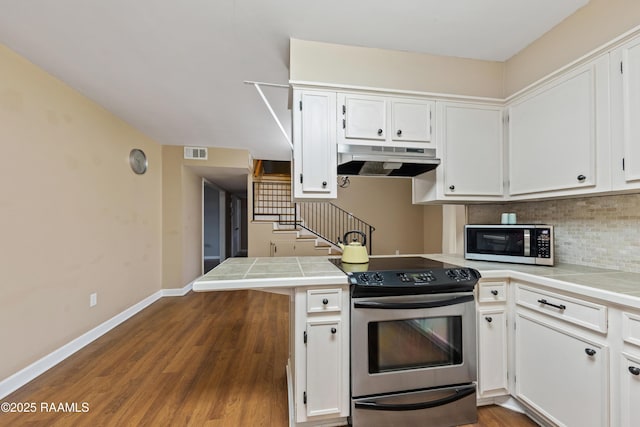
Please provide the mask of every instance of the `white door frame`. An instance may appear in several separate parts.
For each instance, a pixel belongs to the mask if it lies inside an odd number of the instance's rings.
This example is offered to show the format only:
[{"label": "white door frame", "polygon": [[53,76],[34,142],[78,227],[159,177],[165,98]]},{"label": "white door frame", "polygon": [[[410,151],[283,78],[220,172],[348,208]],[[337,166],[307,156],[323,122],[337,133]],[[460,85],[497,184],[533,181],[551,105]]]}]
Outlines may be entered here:
[{"label": "white door frame", "polygon": [[201,217],[202,221],[201,226],[201,245],[202,251],[201,270],[201,274],[204,274],[204,260],[205,262],[204,252],[205,236],[204,238],[205,204],[205,186],[211,187],[219,192],[219,253],[220,262],[225,261],[226,245],[226,214],[225,210],[226,202],[226,191],[204,178],[202,178],[201,197],[202,214]]}]

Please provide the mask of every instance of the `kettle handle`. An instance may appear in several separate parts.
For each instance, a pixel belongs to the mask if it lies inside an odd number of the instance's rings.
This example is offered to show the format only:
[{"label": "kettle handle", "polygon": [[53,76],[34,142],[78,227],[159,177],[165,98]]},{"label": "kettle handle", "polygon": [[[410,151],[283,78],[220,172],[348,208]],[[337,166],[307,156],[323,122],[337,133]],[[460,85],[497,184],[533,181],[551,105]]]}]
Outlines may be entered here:
[{"label": "kettle handle", "polygon": [[362,238],[362,246],[366,246],[366,234],[363,232],[355,230],[347,232],[346,232],[343,237],[343,240],[346,244],[347,242],[347,236],[349,236],[351,234],[359,234]]}]

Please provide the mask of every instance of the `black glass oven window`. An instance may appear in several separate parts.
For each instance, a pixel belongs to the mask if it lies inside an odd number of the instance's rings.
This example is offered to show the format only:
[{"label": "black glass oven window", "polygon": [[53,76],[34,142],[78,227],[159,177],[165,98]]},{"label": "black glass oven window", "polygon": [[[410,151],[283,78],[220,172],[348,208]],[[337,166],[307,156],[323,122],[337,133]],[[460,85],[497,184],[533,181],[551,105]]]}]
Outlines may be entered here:
[{"label": "black glass oven window", "polygon": [[467,251],[471,253],[519,256],[524,256],[524,229],[493,229],[469,228],[467,231]]},{"label": "black glass oven window", "polygon": [[369,351],[369,373],[379,373],[393,371],[462,364],[462,316],[449,316],[445,317],[408,319],[377,322],[368,323]]}]

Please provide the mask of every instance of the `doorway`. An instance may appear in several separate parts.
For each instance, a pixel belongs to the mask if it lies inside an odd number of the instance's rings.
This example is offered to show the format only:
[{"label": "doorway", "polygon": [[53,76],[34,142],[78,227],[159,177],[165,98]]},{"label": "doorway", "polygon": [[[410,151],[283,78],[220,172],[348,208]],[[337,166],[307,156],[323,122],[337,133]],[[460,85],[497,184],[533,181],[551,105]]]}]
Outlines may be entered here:
[{"label": "doorway", "polygon": [[203,199],[202,208],[203,206],[202,218],[203,222],[202,229],[203,256],[202,265],[202,274],[205,274],[224,260],[226,251],[225,225],[226,219],[225,211],[226,195],[225,191],[204,179],[202,191]]},{"label": "doorway", "polygon": [[246,257],[248,252],[247,247],[247,198],[233,193],[231,196],[230,212],[231,228],[231,253],[233,257]]}]

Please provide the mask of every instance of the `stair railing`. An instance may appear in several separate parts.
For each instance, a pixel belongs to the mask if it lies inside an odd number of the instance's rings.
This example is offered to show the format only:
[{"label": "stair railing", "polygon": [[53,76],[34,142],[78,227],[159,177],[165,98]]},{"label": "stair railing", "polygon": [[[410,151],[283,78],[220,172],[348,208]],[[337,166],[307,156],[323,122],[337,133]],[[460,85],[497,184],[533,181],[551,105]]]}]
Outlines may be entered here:
[{"label": "stair railing", "polygon": [[253,220],[259,219],[260,216],[270,218],[282,225],[286,225],[304,229],[337,247],[340,239],[349,231],[359,231],[365,234],[369,253],[372,254],[372,237],[375,227],[334,204],[330,202],[291,202],[291,187],[289,182],[273,182],[263,181],[253,183]]}]

